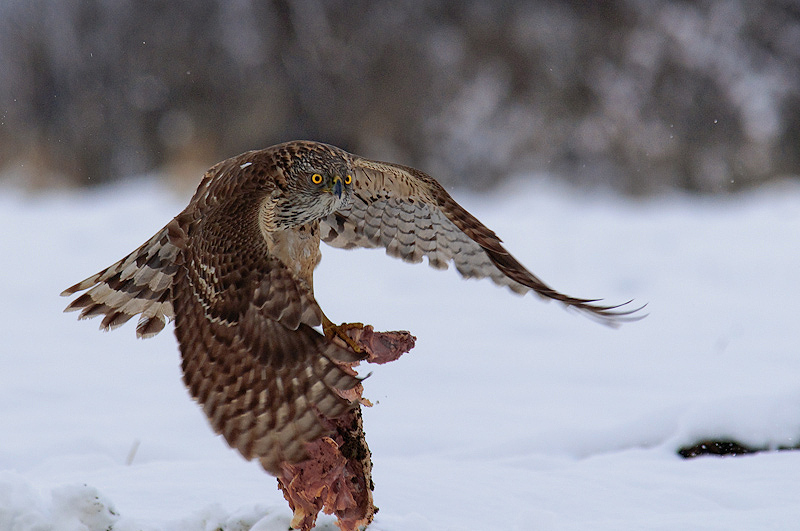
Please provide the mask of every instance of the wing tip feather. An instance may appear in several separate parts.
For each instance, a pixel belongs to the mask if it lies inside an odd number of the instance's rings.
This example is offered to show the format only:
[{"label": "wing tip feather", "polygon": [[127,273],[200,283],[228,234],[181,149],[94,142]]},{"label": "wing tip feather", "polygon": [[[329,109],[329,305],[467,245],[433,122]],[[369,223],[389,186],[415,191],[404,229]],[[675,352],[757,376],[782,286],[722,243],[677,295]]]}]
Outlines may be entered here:
[{"label": "wing tip feather", "polygon": [[96,274],[75,284],[67,288],[60,293],[60,296],[65,297],[70,296],[78,292],[83,291],[92,287],[96,284],[99,278],[100,274]]},{"label": "wing tip feather", "polygon": [[620,304],[608,305],[593,304],[603,299],[577,299],[577,303],[562,302],[567,305],[567,309],[580,312],[603,325],[613,328],[618,328],[624,324],[634,322],[640,321],[649,316],[649,313],[639,313],[647,306],[647,302],[641,305],[630,309],[625,308],[634,302],[633,298]]},{"label": "wing tip feather", "polygon": [[161,316],[157,316],[153,317],[142,317],[137,324],[136,331],[137,338],[145,339],[153,337],[163,330],[166,325],[165,317]]}]

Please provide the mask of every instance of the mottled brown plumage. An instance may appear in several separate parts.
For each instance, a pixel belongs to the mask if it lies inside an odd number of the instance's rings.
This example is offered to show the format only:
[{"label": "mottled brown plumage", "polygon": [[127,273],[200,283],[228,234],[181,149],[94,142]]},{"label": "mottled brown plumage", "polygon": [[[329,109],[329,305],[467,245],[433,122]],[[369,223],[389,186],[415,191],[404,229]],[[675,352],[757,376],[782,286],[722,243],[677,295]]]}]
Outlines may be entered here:
[{"label": "mottled brown plumage", "polygon": [[313,271],[320,259],[320,240],[338,248],[384,247],[389,255],[419,263],[424,255],[432,266],[445,269],[450,261],[464,277],[488,278],[521,294],[530,290],[613,324],[630,319],[632,312],[564,295],[548,287],[509,254],[494,233],[457,204],[433,178],[413,168],[367,160],[325,144],[297,141],[249,152],[216,164],[206,174],[186,209],[137,250],[108,268],[65,290],[62,296],[86,291],[70,303],[66,310],[81,310],[80,318],[102,315],[101,329],[114,329],[138,314],[137,334],[142,338],[157,334],[171,318],[181,350],[184,380],[192,395],[202,406],[214,429],[246,458],[257,458],[268,472],[276,474],[282,462],[294,463],[306,457],[306,444],[327,434],[321,418],[335,418],[352,405],[340,396],[359,382],[338,364],[359,361],[360,355],[314,329],[328,322],[313,295]]}]

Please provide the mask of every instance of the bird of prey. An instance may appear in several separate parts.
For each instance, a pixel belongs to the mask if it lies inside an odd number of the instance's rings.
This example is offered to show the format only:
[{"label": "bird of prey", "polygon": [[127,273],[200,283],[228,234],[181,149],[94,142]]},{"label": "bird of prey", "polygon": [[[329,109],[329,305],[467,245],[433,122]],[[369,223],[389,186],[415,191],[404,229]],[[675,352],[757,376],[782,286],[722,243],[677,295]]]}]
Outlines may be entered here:
[{"label": "bird of prey", "polygon": [[487,278],[518,293],[533,292],[613,325],[632,318],[632,310],[565,295],[548,286],[523,266],[505,249],[497,235],[459,205],[433,177],[410,167],[365,159],[333,146],[309,141],[293,141],[236,156],[209,168],[187,207],[149,240],[118,262],[63,291],[65,297],[84,291],[65,310],[80,310],[80,318],[102,316],[101,329],[114,329],[138,314],[137,336],[146,338],[156,334],[173,318],[182,359],[183,379],[193,398],[201,404],[214,430],[247,459],[257,458],[265,470],[277,476],[281,463],[297,463],[306,457],[306,444],[327,435],[323,418],[333,418],[354,406],[341,396],[360,381],[341,365],[360,360],[363,353],[346,335],[347,325],[334,325],[324,314],[314,297],[313,272],[320,260],[320,241],[338,248],[384,248],[388,254],[416,264],[425,258],[432,267],[445,269],[451,262],[464,278]]}]

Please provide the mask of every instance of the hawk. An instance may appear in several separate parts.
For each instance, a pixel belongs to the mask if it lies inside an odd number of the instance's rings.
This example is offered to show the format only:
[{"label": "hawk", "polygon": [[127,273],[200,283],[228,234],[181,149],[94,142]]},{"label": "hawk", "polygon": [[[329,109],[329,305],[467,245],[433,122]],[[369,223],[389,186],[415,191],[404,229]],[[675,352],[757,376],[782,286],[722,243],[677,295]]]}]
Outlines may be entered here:
[{"label": "hawk", "polygon": [[631,319],[632,310],[565,295],[547,286],[509,254],[495,234],[463,208],[431,176],[410,167],[365,159],[333,146],[309,141],[294,141],[235,156],[209,168],[187,207],[139,248],[107,268],[63,291],[65,297],[84,291],[65,310],[80,310],[80,318],[102,316],[101,329],[112,330],[138,315],[137,335],[144,338],[156,335],[173,318],[181,355],[184,382],[207,416],[213,429],[247,459],[257,458],[266,471],[278,476],[281,463],[294,463],[305,459],[307,444],[329,434],[321,417],[334,418],[355,406],[342,396],[360,381],[342,366],[362,359],[361,349],[344,333],[349,325],[333,325],[314,298],[313,273],[320,260],[320,241],[341,249],[383,247],[389,255],[418,264],[425,256],[432,267],[446,269],[451,262],[463,277],[489,279],[518,293],[534,292],[611,324]]}]

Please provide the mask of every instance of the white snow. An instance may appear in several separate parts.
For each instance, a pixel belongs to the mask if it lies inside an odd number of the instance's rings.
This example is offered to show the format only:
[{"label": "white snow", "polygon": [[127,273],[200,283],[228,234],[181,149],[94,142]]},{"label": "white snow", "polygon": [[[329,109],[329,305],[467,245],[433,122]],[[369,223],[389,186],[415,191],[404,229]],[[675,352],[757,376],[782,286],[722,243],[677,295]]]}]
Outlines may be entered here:
[{"label": "white snow", "polygon": [[[333,320],[368,322],[383,330],[410,329],[418,338],[417,348],[393,364],[364,367],[366,394],[376,405],[365,412],[366,435],[373,452],[376,503],[380,508],[372,530],[449,530],[790,529],[800,521],[800,452],[769,452],[743,457],[680,459],[675,450],[698,439],[731,437],[751,445],[793,446],[800,436],[800,329],[797,306],[800,295],[800,186],[787,183],[724,199],[672,196],[638,201],[584,195],[549,184],[546,179],[531,179],[487,196],[456,194],[458,200],[498,233],[518,259],[556,288],[573,295],[647,304],[648,318],[614,330],[530,296],[518,297],[485,281],[462,281],[453,270],[444,273],[391,259],[379,251],[338,251],[327,247],[316,278],[317,298]],[[189,201],[149,181],[98,190],[32,195],[0,188],[0,301],[0,530],[286,530],[291,514],[273,479],[232,451],[211,430],[181,384],[177,346],[170,328],[154,339],[136,340],[132,323],[110,334],[98,333],[99,320],[79,322],[61,311],[68,301],[57,293],[122,257],[156,232]],[[335,530],[332,517],[321,517],[319,529]]]}]

